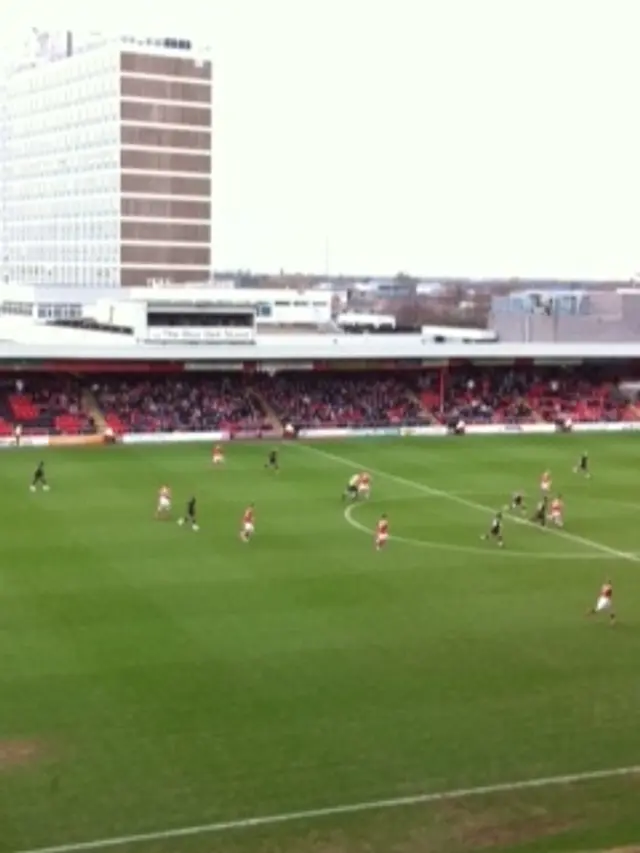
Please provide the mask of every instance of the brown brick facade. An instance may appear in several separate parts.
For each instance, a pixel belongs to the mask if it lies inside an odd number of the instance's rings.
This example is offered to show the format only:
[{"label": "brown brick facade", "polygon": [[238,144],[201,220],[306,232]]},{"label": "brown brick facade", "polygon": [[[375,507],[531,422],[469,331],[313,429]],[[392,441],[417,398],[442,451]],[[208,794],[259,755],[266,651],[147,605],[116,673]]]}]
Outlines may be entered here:
[{"label": "brown brick facade", "polygon": [[121,131],[121,142],[122,146],[133,145],[138,146],[167,148],[195,150],[210,152],[211,148],[211,134],[209,130],[185,130],[173,128],[169,129],[157,127],[124,125]]},{"label": "brown brick facade", "polygon": [[122,286],[146,286],[151,279],[165,279],[177,284],[211,279],[211,138],[212,68],[210,62],[198,63],[184,56],[160,56],[129,51],[121,55],[121,90],[120,115],[123,122],[121,129],[121,198],[120,279]]},{"label": "brown brick facade", "polygon": [[130,244],[121,244],[121,264],[134,264],[155,265],[159,267],[176,265],[198,267],[209,267],[211,258],[209,247],[195,246],[182,246],[162,244],[146,245],[145,244]]},{"label": "brown brick facade", "polygon": [[212,67],[211,62],[198,63],[192,59],[175,56],[155,56],[143,53],[123,52],[121,56],[121,71],[152,76],[171,77],[211,81],[212,77]]},{"label": "brown brick facade", "polygon": [[121,286],[126,287],[143,287],[148,286],[151,280],[167,280],[174,284],[184,284],[205,282],[210,280],[209,271],[197,268],[176,270],[169,270],[161,267],[154,269],[143,267],[138,268],[132,267],[123,267],[121,271]]},{"label": "brown brick facade", "polygon": [[211,128],[211,108],[193,107],[160,103],[121,100],[120,120],[156,124],[165,124],[178,126]]},{"label": "brown brick facade", "polygon": [[121,150],[121,170],[141,170],[148,171],[190,173],[202,175],[209,177],[211,170],[211,156],[207,154],[180,154],[176,152],[130,150],[125,149]]},{"label": "brown brick facade", "polygon": [[210,83],[193,83],[158,79],[122,76],[121,81],[121,95],[123,99],[129,98],[144,99],[155,101],[174,101],[188,103],[201,103],[207,105],[211,105],[212,92]]},{"label": "brown brick facade", "polygon": [[125,220],[121,224],[121,242],[154,241],[169,244],[173,242],[186,243],[194,243],[210,245],[211,241],[211,226],[198,223],[162,222],[152,222],[141,219],[140,221]]},{"label": "brown brick facade", "polygon": [[194,177],[174,177],[169,175],[149,173],[148,174],[130,173],[121,173],[121,192],[127,194],[159,195],[168,196],[190,196],[201,197],[208,200],[211,194],[211,182],[210,178]]},{"label": "brown brick facade", "polygon": [[207,223],[211,220],[211,200],[195,201],[179,200],[163,197],[161,198],[121,198],[121,216],[139,218],[143,221],[149,218],[154,219],[158,218],[169,219],[185,219]]}]

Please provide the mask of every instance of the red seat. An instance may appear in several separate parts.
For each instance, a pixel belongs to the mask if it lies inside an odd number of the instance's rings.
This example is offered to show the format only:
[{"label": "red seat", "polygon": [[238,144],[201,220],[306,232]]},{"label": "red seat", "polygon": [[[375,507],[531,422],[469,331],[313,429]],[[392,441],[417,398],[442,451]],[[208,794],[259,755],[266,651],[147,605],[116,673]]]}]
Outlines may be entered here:
[{"label": "red seat", "polygon": [[116,434],[120,435],[127,432],[127,427],[120,417],[115,412],[110,412],[105,415],[105,420],[108,427]]},{"label": "red seat", "polygon": [[39,410],[29,397],[25,395],[14,394],[9,397],[9,403],[16,420],[21,422],[32,421],[38,418]]},{"label": "red seat", "polygon": [[82,431],[83,422],[81,418],[75,415],[69,414],[60,415],[55,418],[54,424],[57,431],[64,434],[77,435]]},{"label": "red seat", "polygon": [[423,391],[420,395],[421,402],[425,409],[429,410],[438,408],[440,405],[440,394],[432,390],[427,391]]}]

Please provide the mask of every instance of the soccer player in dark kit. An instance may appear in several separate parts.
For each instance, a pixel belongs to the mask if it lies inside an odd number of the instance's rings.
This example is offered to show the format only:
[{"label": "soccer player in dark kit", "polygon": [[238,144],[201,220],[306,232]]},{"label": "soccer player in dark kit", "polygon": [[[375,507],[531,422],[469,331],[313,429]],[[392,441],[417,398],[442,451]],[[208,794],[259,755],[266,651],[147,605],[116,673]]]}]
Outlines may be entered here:
[{"label": "soccer player in dark kit", "polygon": [[34,473],[30,488],[33,493],[39,488],[45,491],[49,491],[49,485],[46,478],[44,461],[40,461]]},{"label": "soccer player in dark kit", "polygon": [[198,531],[199,529],[197,522],[196,509],[196,497],[191,497],[187,503],[185,514],[182,518],[179,519],[178,523],[181,527],[185,525],[190,526],[193,531]]},{"label": "soccer player in dark kit", "polygon": [[574,469],[574,473],[580,474],[586,478],[590,478],[589,463],[589,457],[586,451],[581,454],[581,455],[577,465],[576,465]]},{"label": "soccer player in dark kit", "polygon": [[264,468],[278,472],[279,470],[278,453],[276,449],[270,451]]},{"label": "soccer player in dark kit", "polygon": [[502,529],[503,531],[503,517],[502,512],[496,512],[491,523],[488,533],[482,536],[482,539],[486,541],[491,540],[495,541],[499,547],[503,547],[504,543]]},{"label": "soccer player in dark kit", "polygon": [[548,511],[548,497],[544,496],[537,505],[531,522],[537,523],[544,527],[547,525]]}]

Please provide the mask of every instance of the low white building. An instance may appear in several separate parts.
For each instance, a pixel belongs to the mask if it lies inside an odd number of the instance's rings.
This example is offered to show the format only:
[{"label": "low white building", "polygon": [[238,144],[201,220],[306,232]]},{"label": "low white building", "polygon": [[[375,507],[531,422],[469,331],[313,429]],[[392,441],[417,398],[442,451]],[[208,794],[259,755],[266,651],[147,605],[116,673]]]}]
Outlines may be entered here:
[{"label": "low white building", "polygon": [[87,318],[119,325],[130,325],[130,320],[144,310],[149,302],[168,305],[172,303],[208,305],[212,308],[247,306],[253,309],[261,326],[321,326],[332,322],[332,293],[313,290],[297,291],[289,289],[270,290],[266,289],[203,287],[124,288],[106,292],[102,287],[51,287],[43,285],[0,284],[0,317],[15,316],[27,317],[42,323],[58,320]]},{"label": "low white building", "polygon": [[57,320],[80,319],[86,306],[94,304],[105,295],[104,289],[100,287],[52,287],[44,285],[14,284],[0,285],[0,317],[25,317],[37,322],[44,323]]},{"label": "low white building", "polygon": [[500,337],[493,330],[464,327],[442,326],[423,326],[421,330],[421,337],[425,340],[432,341],[438,343],[497,343]]},{"label": "low white building", "polygon": [[256,320],[264,328],[271,326],[321,326],[331,322],[332,312],[332,294],[315,290],[229,288],[211,287],[168,287],[164,288],[124,288],[111,298],[101,298],[96,303],[85,305],[83,316],[103,323],[134,327],[136,337],[145,336],[143,321],[151,305],[157,309],[163,305],[177,307],[186,310],[191,306],[213,310],[219,309],[250,308],[255,314]]},{"label": "low white building", "polygon": [[336,319],[337,325],[343,329],[355,329],[365,331],[370,330],[374,330],[378,331],[382,330],[393,331],[396,327],[396,320],[394,316],[374,313],[354,312],[345,312],[338,315]]}]

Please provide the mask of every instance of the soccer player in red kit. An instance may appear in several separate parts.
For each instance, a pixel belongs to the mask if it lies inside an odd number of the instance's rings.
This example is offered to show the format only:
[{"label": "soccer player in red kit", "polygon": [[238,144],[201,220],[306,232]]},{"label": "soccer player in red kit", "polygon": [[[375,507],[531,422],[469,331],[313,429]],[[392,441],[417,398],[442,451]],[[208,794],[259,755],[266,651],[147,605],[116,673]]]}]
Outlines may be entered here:
[{"label": "soccer player in red kit", "polygon": [[171,489],[166,486],[162,486],[159,491],[158,496],[156,515],[157,518],[168,518],[170,514],[172,506]]},{"label": "soccer player in red kit", "polygon": [[379,520],[376,527],[375,544],[376,550],[381,550],[387,543],[389,536],[389,529],[388,520],[386,514],[383,514]]},{"label": "soccer player in red kit", "polygon": [[255,532],[254,513],[254,505],[250,504],[245,511],[243,515],[240,537],[243,542],[249,542]]},{"label": "soccer player in red kit", "polygon": [[615,621],[615,614],[613,608],[613,587],[611,582],[607,581],[601,588],[598,598],[594,607],[586,614],[590,616],[605,612],[605,611],[609,613],[610,622],[613,624]]}]

